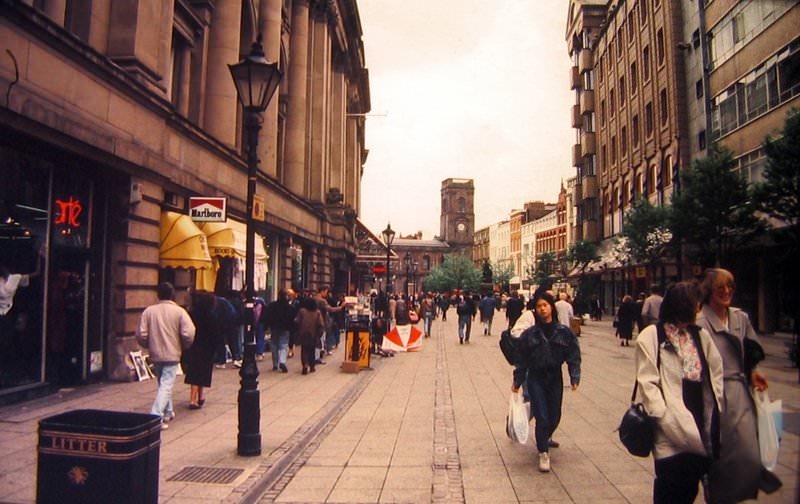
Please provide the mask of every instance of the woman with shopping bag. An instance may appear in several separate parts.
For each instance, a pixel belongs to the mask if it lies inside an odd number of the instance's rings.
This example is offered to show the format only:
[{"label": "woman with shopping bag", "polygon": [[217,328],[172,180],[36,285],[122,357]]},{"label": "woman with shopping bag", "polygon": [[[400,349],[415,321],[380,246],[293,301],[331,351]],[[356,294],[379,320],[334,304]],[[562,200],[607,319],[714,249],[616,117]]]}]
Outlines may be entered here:
[{"label": "woman with shopping bag", "polygon": [[550,471],[550,459],[549,454],[550,438],[560,423],[563,393],[562,365],[567,363],[572,391],[576,390],[580,381],[581,356],[577,338],[568,326],[558,322],[553,295],[541,291],[534,294],[534,307],[535,325],[525,330],[521,335],[518,343],[519,359],[514,369],[512,391],[516,393],[525,381],[530,401],[530,407],[535,420],[535,439],[539,457],[539,471],[546,472]]},{"label": "woman with shopping bag", "polygon": [[[723,367],[725,408],[721,417],[721,446],[720,457],[712,463],[709,475],[709,495],[711,503],[728,503],[757,498],[759,489],[771,492],[781,487],[780,479],[764,468],[760,451],[756,406],[750,392],[767,390],[767,379],[755,367],[765,357],[747,313],[731,306],[735,288],[734,277],[729,271],[719,268],[707,269],[703,283],[703,307],[696,323],[710,334],[723,360]],[[777,433],[770,440],[770,447],[762,447],[773,454],[777,454]]]}]

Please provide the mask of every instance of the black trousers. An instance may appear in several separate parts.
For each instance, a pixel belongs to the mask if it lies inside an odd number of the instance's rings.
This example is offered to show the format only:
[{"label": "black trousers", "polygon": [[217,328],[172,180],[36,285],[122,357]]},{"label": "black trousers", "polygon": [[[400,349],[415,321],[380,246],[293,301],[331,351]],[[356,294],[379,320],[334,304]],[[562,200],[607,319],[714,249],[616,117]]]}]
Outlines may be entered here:
[{"label": "black trousers", "polygon": [[656,476],[654,481],[653,498],[654,504],[692,504],[697,496],[699,484],[709,469],[710,461],[709,457],[688,453],[684,453],[661,459],[655,460],[655,472]]}]

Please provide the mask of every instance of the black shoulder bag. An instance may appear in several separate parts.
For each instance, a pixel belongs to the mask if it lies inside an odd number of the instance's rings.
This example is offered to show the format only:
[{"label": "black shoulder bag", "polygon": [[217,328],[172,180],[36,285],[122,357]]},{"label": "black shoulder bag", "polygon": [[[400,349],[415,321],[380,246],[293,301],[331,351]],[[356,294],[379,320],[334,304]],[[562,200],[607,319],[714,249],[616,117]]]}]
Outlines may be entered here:
[{"label": "black shoulder bag", "polygon": [[[624,414],[617,430],[621,442],[632,455],[640,457],[648,457],[653,449],[654,443],[654,428],[653,421],[648,415],[642,403],[635,403],[636,393],[638,385],[638,380],[635,380],[634,386],[631,398],[631,405]],[[657,327],[658,334],[657,353],[657,369],[660,369],[660,346],[665,338],[665,334],[662,324],[658,322]]]}]

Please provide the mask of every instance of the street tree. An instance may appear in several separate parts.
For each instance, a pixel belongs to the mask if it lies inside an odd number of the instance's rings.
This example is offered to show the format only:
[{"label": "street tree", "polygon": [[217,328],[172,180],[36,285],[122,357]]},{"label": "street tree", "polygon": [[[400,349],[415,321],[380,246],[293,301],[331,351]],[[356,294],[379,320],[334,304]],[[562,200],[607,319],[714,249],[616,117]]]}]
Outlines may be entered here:
[{"label": "street tree", "polygon": [[533,277],[534,283],[537,284],[539,289],[550,289],[552,286],[554,277],[557,273],[559,265],[557,256],[551,252],[544,252],[537,258],[535,271]]},{"label": "street tree", "polygon": [[445,256],[441,265],[432,269],[425,279],[425,285],[432,289],[441,292],[451,291],[455,289],[477,292],[480,286],[482,275],[482,271],[474,265],[470,258],[464,255],[458,254],[451,254]]},{"label": "street tree", "polygon": [[493,282],[498,285],[500,285],[502,291],[508,291],[510,279],[514,276],[514,268],[512,263],[509,259],[504,261],[496,261],[492,264],[493,278]]},{"label": "street tree", "polygon": [[787,237],[793,239],[796,247],[798,239],[798,227],[800,223],[800,109],[793,109],[789,114],[784,125],[782,136],[775,138],[766,138],[764,148],[767,158],[767,164],[763,175],[764,181],[754,185],[754,200],[756,208],[777,222],[778,226],[772,225],[782,231]]},{"label": "street tree", "polygon": [[695,258],[701,266],[724,265],[733,251],[741,249],[763,230],[763,225],[755,213],[751,191],[746,180],[734,169],[735,163],[731,150],[723,147],[712,146],[707,157],[693,161],[691,167],[680,174],[679,183],[680,189],[673,194],[670,227],[676,239],[687,246],[686,251],[689,256]]},{"label": "street tree", "polygon": [[800,320],[800,268],[797,263],[798,252],[800,252],[800,110],[794,108],[787,116],[781,136],[766,139],[764,145],[767,161],[763,182],[754,185],[754,199],[756,208],[772,219],[767,225],[772,228],[772,235],[777,243],[775,260],[784,266],[781,281],[783,287],[783,311],[792,315],[794,322],[794,339],[788,350],[789,358],[799,370],[798,381],[800,381],[800,352],[798,348],[798,324]]},{"label": "street tree", "polygon": [[642,198],[634,202],[623,218],[623,229],[614,247],[615,258],[623,265],[636,264],[642,264],[646,265],[651,278],[655,278],[657,264],[669,253],[672,240],[672,233],[669,228],[670,211],[669,207],[655,206],[646,198]]},{"label": "street tree", "polygon": [[578,285],[575,294],[574,307],[576,313],[581,314],[587,312],[594,285],[588,285],[591,283],[586,281],[585,271],[591,263],[600,260],[598,252],[597,246],[594,242],[587,240],[581,240],[571,244],[568,249],[566,255],[566,259],[571,270],[578,269]]}]

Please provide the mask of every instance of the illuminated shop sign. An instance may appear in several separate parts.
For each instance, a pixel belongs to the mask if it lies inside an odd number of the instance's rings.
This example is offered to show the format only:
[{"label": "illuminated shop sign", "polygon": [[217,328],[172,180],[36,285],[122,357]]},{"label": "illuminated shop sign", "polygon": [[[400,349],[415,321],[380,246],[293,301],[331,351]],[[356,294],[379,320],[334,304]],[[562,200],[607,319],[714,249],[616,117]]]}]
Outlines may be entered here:
[{"label": "illuminated shop sign", "polygon": [[54,224],[62,226],[60,230],[61,234],[71,234],[76,229],[81,228],[81,216],[83,212],[83,206],[80,200],[70,196],[68,200],[56,199],[55,201],[57,209]]}]

